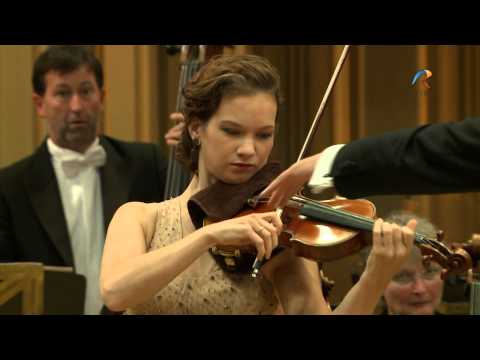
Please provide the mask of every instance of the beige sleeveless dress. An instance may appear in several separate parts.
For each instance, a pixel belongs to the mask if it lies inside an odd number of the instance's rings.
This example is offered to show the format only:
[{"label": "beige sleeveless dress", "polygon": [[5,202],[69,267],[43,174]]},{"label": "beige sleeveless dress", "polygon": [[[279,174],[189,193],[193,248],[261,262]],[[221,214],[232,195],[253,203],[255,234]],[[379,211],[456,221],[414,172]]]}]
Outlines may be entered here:
[{"label": "beige sleeveless dress", "polygon": [[[232,274],[224,272],[217,264],[210,254],[206,253],[158,293],[154,298],[147,302],[128,309],[125,314],[141,315],[148,314],[197,314],[201,315],[214,314],[274,314],[278,303],[271,285],[268,281],[261,277],[255,279],[247,274]],[[158,204],[157,223],[151,243],[146,245],[149,252],[171,244],[183,238],[181,220],[181,201],[177,198]],[[198,266],[199,262],[203,266]]]}]

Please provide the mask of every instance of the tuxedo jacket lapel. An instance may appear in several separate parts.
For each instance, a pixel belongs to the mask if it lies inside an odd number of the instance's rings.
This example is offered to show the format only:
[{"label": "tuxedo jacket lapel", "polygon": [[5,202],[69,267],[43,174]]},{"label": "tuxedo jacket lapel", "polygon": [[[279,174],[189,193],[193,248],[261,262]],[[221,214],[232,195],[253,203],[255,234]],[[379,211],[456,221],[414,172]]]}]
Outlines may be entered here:
[{"label": "tuxedo jacket lapel", "polygon": [[[73,256],[66,220],[64,213],[58,185],[48,149],[45,140],[33,157],[32,164],[25,180],[26,190],[31,201],[34,212],[36,213],[50,240],[58,251],[68,267],[74,265]],[[32,234],[33,240],[36,236]]]},{"label": "tuxedo jacket lapel", "polygon": [[[33,157],[32,164],[25,179],[26,190],[31,201],[32,207],[53,244],[65,262],[66,266],[74,266],[73,253],[69,236],[58,184],[52,164],[50,155],[45,140]],[[100,168],[101,184],[105,232],[115,211],[123,204],[129,200],[130,190],[133,175],[129,173],[130,166],[127,160],[121,156],[111,143],[103,137],[100,137],[100,143],[104,148],[107,154],[106,165]],[[36,234],[31,234],[33,240]]]},{"label": "tuxedo jacket lapel", "polygon": [[119,154],[118,152],[106,138],[100,136],[100,143],[105,149],[107,156],[106,164],[100,169],[102,193],[103,207],[105,230],[106,231],[111,220],[115,212],[120,206],[129,201],[130,190],[132,181],[132,175],[129,170],[130,168],[128,161]]}]

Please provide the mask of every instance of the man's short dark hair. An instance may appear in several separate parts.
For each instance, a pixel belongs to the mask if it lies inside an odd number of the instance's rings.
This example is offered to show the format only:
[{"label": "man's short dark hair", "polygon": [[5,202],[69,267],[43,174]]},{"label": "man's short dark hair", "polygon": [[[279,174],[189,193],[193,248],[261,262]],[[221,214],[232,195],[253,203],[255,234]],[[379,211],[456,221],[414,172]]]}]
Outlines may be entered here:
[{"label": "man's short dark hair", "polygon": [[45,75],[50,71],[56,71],[63,75],[74,71],[83,66],[87,66],[94,74],[99,89],[103,89],[103,85],[104,81],[102,65],[93,53],[90,47],[82,45],[56,45],[51,46],[40,55],[35,62],[33,70],[32,81],[33,89],[36,94],[43,96],[46,90]]}]

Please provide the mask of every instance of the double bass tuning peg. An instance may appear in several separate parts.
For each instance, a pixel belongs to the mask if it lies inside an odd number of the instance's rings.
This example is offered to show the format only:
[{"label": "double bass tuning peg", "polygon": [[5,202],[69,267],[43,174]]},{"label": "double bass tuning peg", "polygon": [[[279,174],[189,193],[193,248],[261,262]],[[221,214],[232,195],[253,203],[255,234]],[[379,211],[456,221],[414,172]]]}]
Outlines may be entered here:
[{"label": "double bass tuning peg", "polygon": [[163,45],[168,55],[175,55],[181,51],[181,46],[179,45]]}]

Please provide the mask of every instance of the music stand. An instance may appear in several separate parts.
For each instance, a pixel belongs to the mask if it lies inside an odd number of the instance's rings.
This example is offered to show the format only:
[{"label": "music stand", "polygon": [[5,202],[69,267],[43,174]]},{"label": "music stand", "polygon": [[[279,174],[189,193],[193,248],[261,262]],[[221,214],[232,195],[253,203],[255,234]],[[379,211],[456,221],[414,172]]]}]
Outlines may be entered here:
[{"label": "music stand", "polygon": [[73,268],[44,266],[39,263],[2,263],[0,267],[0,315],[34,314],[53,315],[82,315],[84,310],[86,287],[86,280],[84,276],[73,272]]}]

